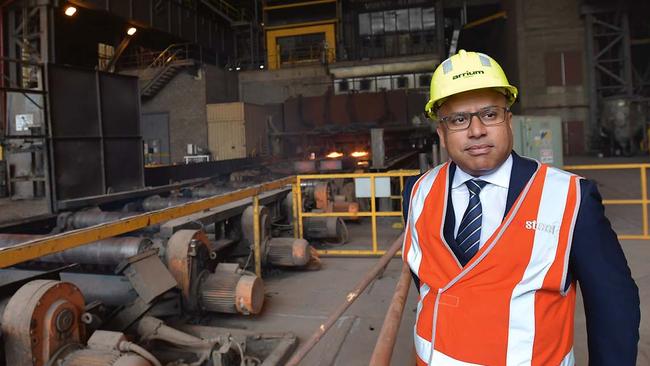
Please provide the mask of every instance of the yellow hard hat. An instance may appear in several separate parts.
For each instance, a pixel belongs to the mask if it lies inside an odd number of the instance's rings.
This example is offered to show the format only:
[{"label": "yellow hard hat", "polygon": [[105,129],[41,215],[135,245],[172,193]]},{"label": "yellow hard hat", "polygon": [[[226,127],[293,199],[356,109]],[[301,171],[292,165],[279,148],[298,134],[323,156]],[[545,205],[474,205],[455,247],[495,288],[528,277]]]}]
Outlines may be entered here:
[{"label": "yellow hard hat", "polygon": [[425,111],[430,118],[436,119],[436,112],[439,106],[450,96],[471,90],[487,88],[492,88],[504,94],[507,99],[508,106],[512,105],[516,99],[519,90],[514,86],[510,85],[503,70],[497,62],[489,56],[476,52],[468,52],[464,50],[460,51],[442,62],[436,69],[431,79],[430,92],[430,98],[425,107]]}]

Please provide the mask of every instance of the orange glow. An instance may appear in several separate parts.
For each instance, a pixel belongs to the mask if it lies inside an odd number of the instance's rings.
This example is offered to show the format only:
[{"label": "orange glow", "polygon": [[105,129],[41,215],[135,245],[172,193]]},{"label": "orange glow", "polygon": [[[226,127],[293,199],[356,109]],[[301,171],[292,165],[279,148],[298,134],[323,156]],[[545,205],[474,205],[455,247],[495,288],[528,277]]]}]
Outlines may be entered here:
[{"label": "orange glow", "polygon": [[351,157],[357,158],[366,157],[368,156],[368,152],[366,151],[355,151],[350,154]]},{"label": "orange glow", "polygon": [[358,161],[357,164],[357,166],[365,167],[369,166],[369,162],[367,161]]},{"label": "orange glow", "polygon": [[334,159],[335,158],[339,158],[343,156],[343,154],[339,152],[332,152],[325,156],[328,158]]}]

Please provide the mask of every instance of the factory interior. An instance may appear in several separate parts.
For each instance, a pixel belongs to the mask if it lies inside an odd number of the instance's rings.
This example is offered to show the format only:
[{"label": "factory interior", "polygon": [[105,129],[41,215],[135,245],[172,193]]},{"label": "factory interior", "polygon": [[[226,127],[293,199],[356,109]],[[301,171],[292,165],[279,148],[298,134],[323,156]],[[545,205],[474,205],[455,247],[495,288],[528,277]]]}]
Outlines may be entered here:
[{"label": "factory interior", "polygon": [[[436,123],[425,114],[433,71],[447,58],[462,49],[485,53],[497,60],[520,93],[512,109],[515,152],[595,181],[602,195],[605,212],[619,238],[641,298],[641,321],[637,365],[650,365],[650,234],[648,212],[650,147],[650,1],[555,0],[0,0],[0,365],[244,366],[263,365],[416,365],[412,336],[419,295],[400,256],[405,228],[401,195],[407,180],[449,159],[436,134]],[[574,342],[576,365],[588,365],[585,312],[578,294]]]}]

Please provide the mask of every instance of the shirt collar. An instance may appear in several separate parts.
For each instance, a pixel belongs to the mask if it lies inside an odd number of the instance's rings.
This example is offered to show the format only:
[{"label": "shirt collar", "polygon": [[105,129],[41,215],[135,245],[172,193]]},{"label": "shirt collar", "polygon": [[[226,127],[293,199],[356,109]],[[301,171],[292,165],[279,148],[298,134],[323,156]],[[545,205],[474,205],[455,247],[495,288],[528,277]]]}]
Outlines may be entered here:
[{"label": "shirt collar", "polygon": [[[494,185],[508,189],[513,162],[512,155],[509,155],[507,159],[494,171],[478,178],[482,180]],[[452,190],[462,185],[467,181],[473,179],[477,178],[465,172],[458,166],[456,166],[456,170],[454,176],[452,184]]]}]

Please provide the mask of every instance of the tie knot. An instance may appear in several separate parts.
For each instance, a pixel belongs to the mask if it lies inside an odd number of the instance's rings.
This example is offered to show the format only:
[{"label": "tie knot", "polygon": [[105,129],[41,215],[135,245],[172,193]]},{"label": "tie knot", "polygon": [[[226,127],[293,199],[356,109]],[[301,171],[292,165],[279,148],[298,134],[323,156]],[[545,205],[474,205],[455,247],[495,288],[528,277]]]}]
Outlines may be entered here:
[{"label": "tie knot", "polygon": [[482,189],[487,183],[488,182],[477,179],[471,179],[473,180],[468,180],[466,183],[467,188],[468,188],[472,195],[476,195],[479,194]]}]

